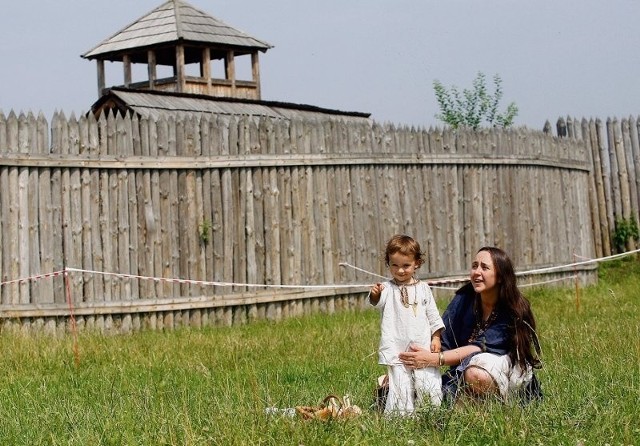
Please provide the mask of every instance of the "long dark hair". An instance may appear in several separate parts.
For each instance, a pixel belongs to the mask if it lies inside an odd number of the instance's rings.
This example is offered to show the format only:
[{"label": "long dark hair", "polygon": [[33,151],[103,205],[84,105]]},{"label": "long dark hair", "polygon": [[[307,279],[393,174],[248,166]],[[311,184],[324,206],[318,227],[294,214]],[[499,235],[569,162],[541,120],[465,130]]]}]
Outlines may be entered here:
[{"label": "long dark hair", "polygon": [[523,371],[527,365],[536,368],[541,368],[540,353],[540,348],[537,336],[535,319],[529,302],[520,291],[517,285],[517,280],[512,261],[504,251],[495,247],[482,247],[478,252],[485,251],[489,253],[494,264],[498,286],[498,305],[511,316],[513,322],[512,329],[512,341],[509,353],[512,364],[519,364]]}]

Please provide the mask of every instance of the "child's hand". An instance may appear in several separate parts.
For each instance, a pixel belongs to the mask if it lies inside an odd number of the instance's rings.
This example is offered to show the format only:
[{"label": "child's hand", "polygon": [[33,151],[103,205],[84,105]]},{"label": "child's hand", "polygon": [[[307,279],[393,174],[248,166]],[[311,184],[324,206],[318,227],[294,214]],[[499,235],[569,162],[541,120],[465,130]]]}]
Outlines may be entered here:
[{"label": "child's hand", "polygon": [[369,295],[369,299],[371,303],[375,305],[379,301],[381,293],[385,286],[381,283],[376,283],[370,290]]}]

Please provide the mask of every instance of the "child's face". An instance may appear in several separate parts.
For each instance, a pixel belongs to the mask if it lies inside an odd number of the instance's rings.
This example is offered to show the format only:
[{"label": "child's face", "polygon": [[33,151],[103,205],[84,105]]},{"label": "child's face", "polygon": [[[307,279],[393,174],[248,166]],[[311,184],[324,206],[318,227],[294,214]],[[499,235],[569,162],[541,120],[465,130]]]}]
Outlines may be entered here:
[{"label": "child's face", "polygon": [[389,268],[391,273],[397,284],[408,284],[411,280],[415,272],[419,266],[416,261],[414,256],[408,256],[398,252],[389,256]]}]

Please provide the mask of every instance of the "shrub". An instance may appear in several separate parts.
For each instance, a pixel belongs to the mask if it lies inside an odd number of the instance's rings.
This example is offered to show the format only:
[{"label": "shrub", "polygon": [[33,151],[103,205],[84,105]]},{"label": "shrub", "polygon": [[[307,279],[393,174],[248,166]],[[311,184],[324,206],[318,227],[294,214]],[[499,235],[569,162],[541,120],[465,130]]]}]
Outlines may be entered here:
[{"label": "shrub", "polygon": [[621,253],[626,251],[627,244],[631,239],[637,242],[640,238],[640,233],[637,222],[634,216],[633,216],[628,219],[621,218],[616,220],[615,224],[615,228],[613,232],[613,241],[617,251]]}]

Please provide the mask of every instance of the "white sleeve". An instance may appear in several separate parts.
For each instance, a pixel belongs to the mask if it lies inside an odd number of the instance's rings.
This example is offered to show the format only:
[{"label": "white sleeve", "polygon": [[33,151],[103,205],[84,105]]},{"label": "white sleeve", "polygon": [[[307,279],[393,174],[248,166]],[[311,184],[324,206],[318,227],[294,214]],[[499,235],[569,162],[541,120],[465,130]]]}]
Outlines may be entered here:
[{"label": "white sleeve", "polygon": [[372,304],[370,300],[370,291],[367,297],[367,302],[375,308],[381,309],[384,308],[387,298],[389,288],[390,289],[391,285],[388,281],[383,283],[384,287],[381,292],[379,300],[377,304]]}]

